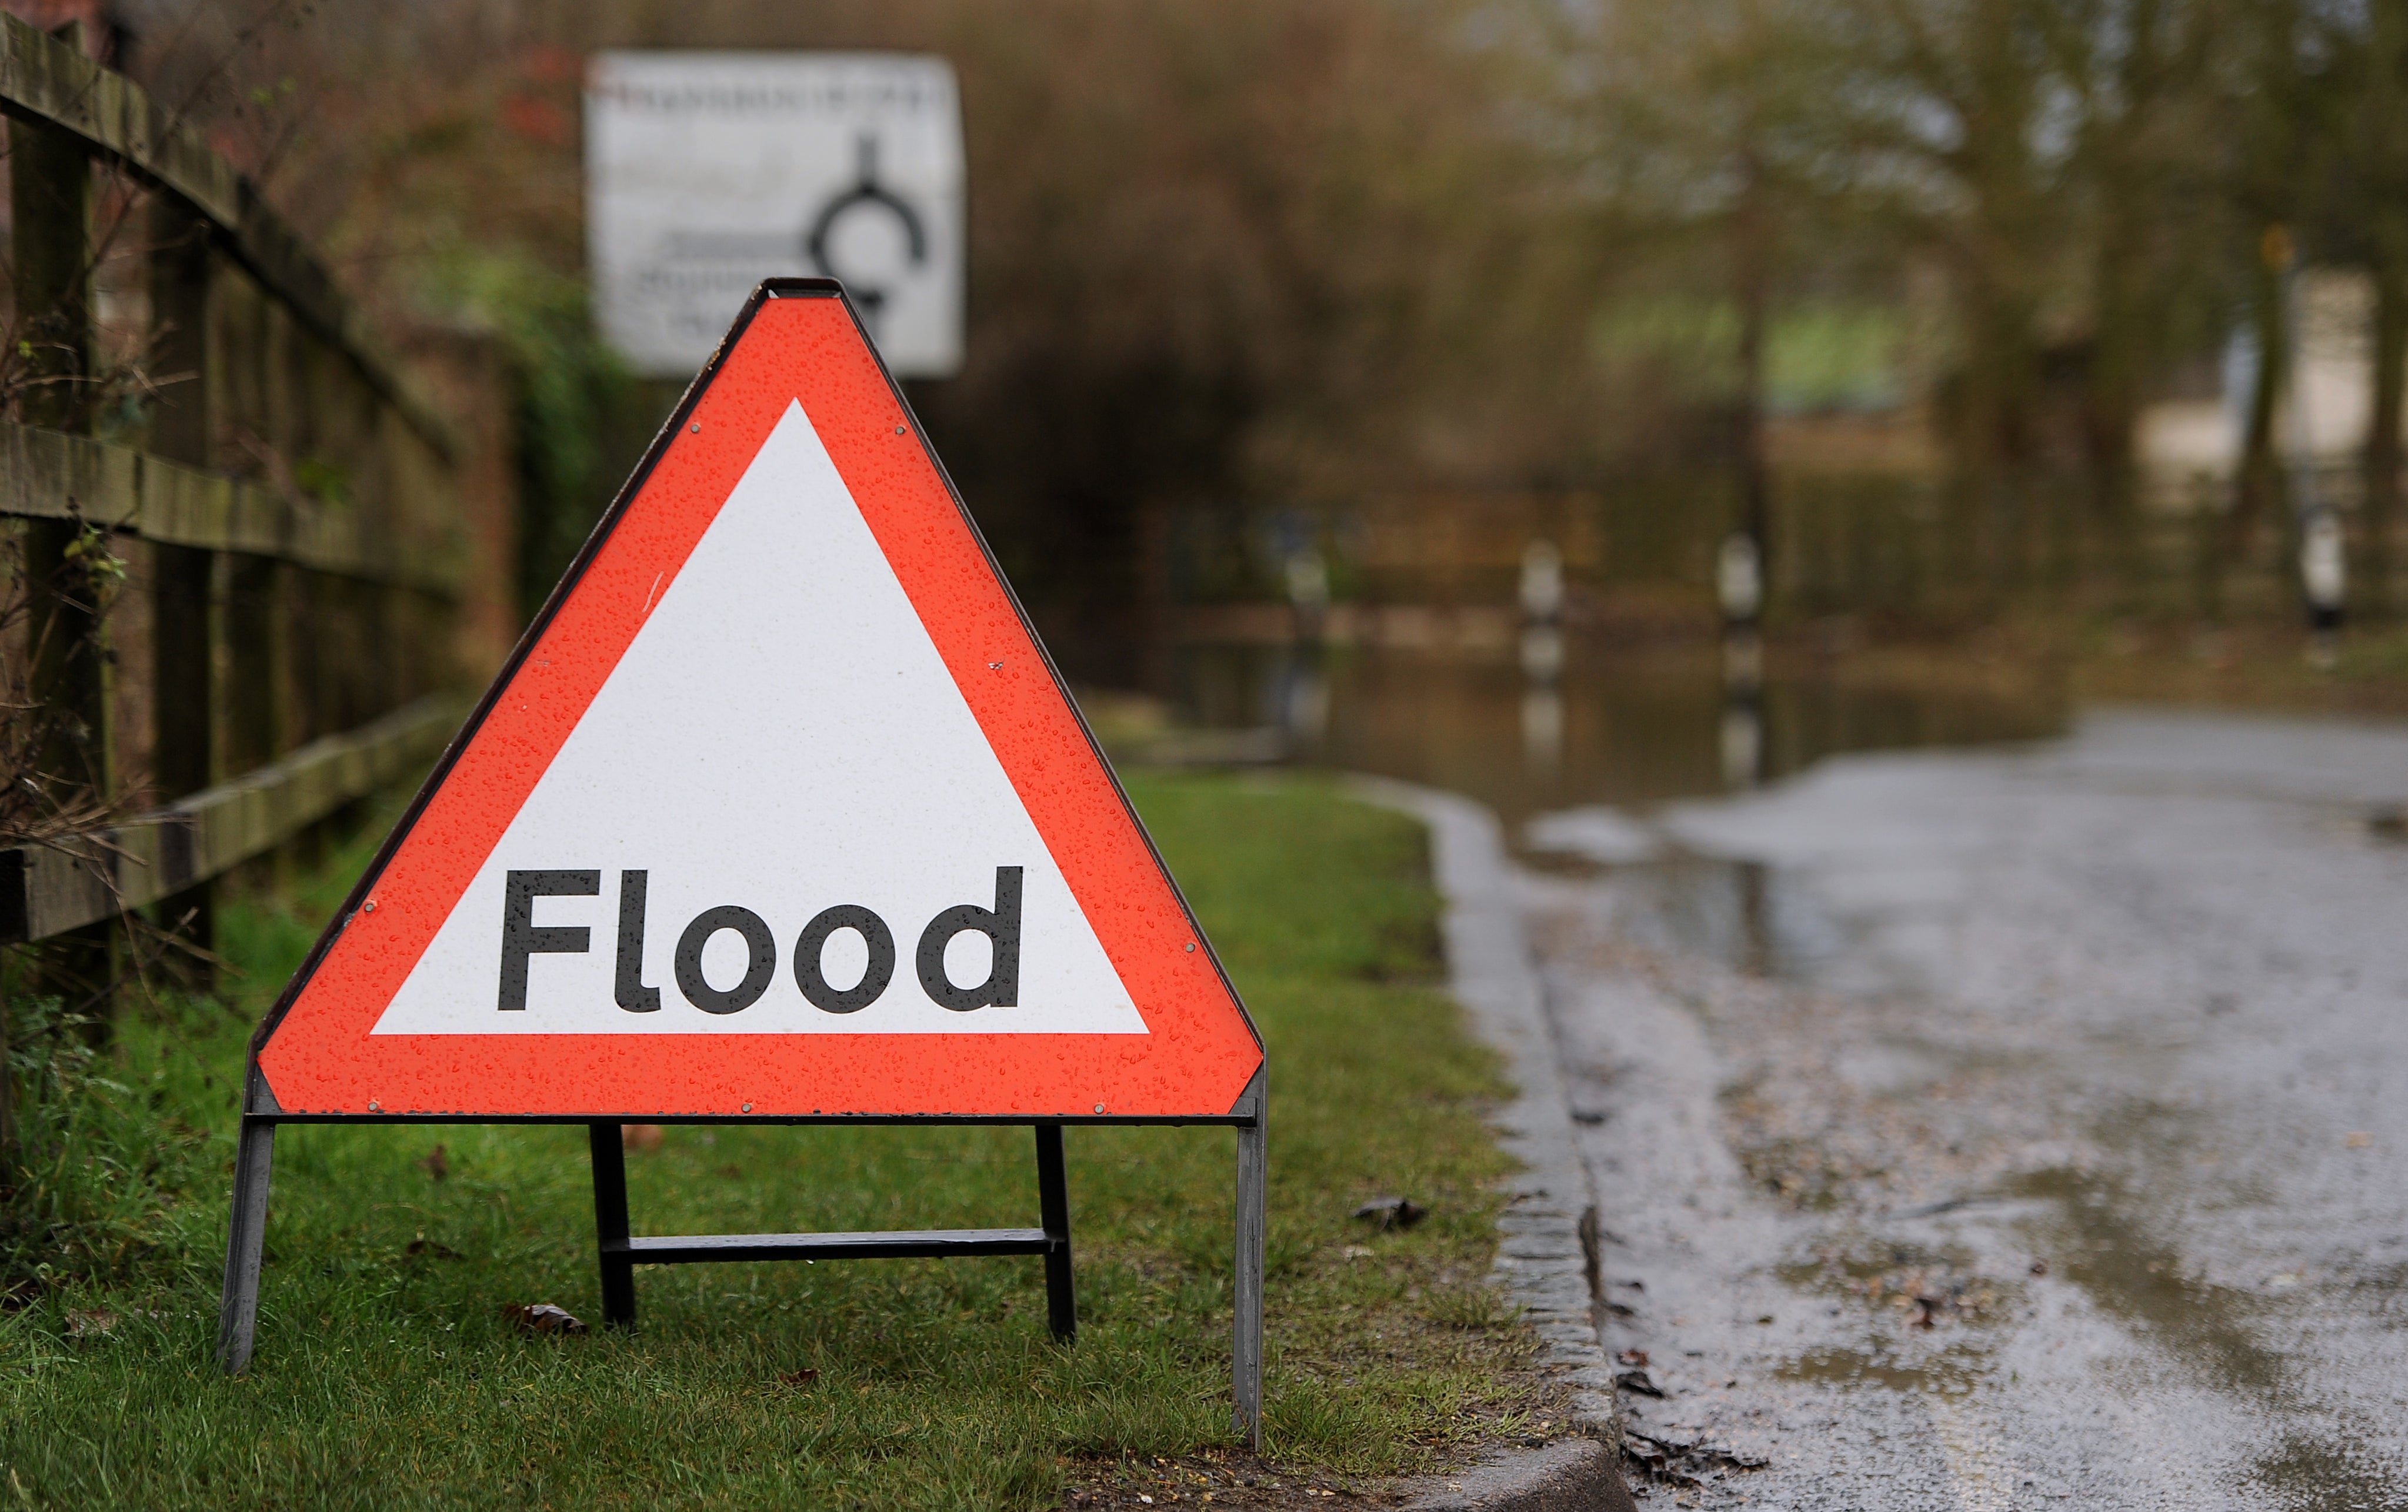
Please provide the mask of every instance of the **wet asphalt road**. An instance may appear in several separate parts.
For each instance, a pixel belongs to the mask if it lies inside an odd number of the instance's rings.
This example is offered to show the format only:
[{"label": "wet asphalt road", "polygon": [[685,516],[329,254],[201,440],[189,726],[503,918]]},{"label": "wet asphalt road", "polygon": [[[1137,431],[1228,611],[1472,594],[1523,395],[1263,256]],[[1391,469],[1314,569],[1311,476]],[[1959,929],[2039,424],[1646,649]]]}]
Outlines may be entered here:
[{"label": "wet asphalt road", "polygon": [[1523,885],[1601,1213],[1608,1347],[1627,1353],[1626,1417],[1670,1474],[1638,1489],[1644,1505],[1850,1508],[2408,1507],[2408,729],[2110,712],[2083,720],[2067,740],[2004,752],[1840,757],[1770,791],[1635,816],[1588,809],[1533,821]]}]

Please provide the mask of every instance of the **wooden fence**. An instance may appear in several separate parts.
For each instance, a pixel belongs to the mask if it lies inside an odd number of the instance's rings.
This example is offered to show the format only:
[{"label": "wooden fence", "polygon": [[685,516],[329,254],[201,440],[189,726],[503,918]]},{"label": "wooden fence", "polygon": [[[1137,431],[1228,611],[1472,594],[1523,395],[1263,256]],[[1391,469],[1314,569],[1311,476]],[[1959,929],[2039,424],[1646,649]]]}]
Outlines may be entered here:
[{"label": "wooden fence", "polygon": [[[84,812],[110,821],[0,848],[0,945],[51,939],[46,971],[78,956],[104,996],[126,960],[115,920],[136,908],[208,937],[210,879],[288,843],[337,810],[432,760],[464,711],[450,651],[463,585],[462,441],[379,347],[335,281],[249,182],[132,82],[88,59],[74,41],[0,16],[0,111],[8,118],[12,418],[0,421],[0,529],[15,534],[27,610],[7,645],[50,732],[11,782],[38,775],[51,813]],[[131,310],[139,381],[112,390],[103,319]],[[108,597],[67,588],[98,542],[112,559]]]}]

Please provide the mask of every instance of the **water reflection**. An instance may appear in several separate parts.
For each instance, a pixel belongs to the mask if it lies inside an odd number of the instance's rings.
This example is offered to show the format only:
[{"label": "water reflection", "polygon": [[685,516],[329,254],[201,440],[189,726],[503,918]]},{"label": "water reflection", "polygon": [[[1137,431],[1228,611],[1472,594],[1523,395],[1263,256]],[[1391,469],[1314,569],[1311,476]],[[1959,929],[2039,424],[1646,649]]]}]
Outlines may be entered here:
[{"label": "water reflection", "polygon": [[1537,776],[1552,775],[1560,765],[1563,752],[1564,711],[1561,685],[1567,650],[1560,621],[1566,595],[1560,553],[1551,540],[1535,539],[1525,549],[1518,595],[1525,620],[1519,645],[1519,663],[1526,685],[1522,708],[1522,742],[1526,765]]},{"label": "water reflection", "polygon": [[1758,649],[1626,659],[1571,641],[1553,626],[1537,623],[1498,655],[1343,646],[1190,643],[1171,655],[1172,702],[1185,722],[1226,729],[1279,729],[1292,759],[1304,764],[1376,773],[1459,791],[1493,806],[1512,826],[1536,814],[1596,804],[1635,808],[1774,781],[1834,752],[2036,739],[2060,732],[2064,713],[2056,699],[2011,699],[1979,689],[1874,686],[1836,678],[1768,675]]},{"label": "water reflection", "polygon": [[1522,702],[1522,744],[1526,763],[1534,777],[1551,777],[1560,765],[1563,747],[1565,714],[1562,690],[1552,684],[1538,684],[1526,689]]},{"label": "water reflection", "polygon": [[1294,746],[1308,749],[1318,746],[1326,737],[1329,710],[1328,686],[1324,668],[1327,653],[1323,646],[1310,640],[1295,648],[1280,670],[1275,716],[1272,720]]},{"label": "water reflection", "polygon": [[1764,781],[1763,654],[1761,637],[1752,621],[1735,622],[1727,632],[1722,642],[1723,707],[1721,729],[1722,771],[1725,786],[1736,790],[1755,788]]}]

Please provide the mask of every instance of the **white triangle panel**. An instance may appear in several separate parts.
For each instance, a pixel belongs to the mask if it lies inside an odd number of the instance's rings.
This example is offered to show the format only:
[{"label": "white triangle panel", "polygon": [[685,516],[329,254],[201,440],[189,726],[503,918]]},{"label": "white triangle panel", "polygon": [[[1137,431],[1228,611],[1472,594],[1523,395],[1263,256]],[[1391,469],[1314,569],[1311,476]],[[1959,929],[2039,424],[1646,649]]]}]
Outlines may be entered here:
[{"label": "white triangle panel", "polygon": [[[1146,1027],[799,403],[789,407],[378,1023],[376,1034],[1145,1034]],[[1023,885],[1017,1003],[962,1010],[943,1006],[924,991],[915,964],[922,932],[949,908],[996,905],[998,868],[1019,867]],[[814,916],[838,904],[866,907],[888,927],[896,961],[884,991],[857,1012],[828,1012],[808,1001],[794,973],[796,940]],[[768,927],[776,964],[759,998],[736,1012],[707,1013],[680,990],[674,955],[691,920],[725,905],[748,910]],[[496,988],[510,872],[596,873],[595,894],[535,896],[527,920],[537,931],[585,928],[588,949],[528,953],[523,1008],[503,1009]],[[628,1012],[616,1000],[621,877],[631,870],[646,875],[641,984],[659,991],[656,1011]],[[738,933],[718,931],[701,954],[705,986],[724,992],[745,978],[751,957]],[[839,991],[856,983],[867,953],[858,931],[832,934],[823,956],[824,980]],[[946,979],[962,989],[987,978],[987,936],[969,931],[952,936]]]}]

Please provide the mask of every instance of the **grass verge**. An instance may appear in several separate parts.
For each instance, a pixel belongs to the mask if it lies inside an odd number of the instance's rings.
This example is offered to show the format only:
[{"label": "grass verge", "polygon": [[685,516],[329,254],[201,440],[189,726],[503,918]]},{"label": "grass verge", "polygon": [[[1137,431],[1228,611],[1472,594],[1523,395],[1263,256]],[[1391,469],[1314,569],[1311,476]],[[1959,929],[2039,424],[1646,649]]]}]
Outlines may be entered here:
[{"label": "grass verge", "polygon": [[[1419,828],[1310,781],[1146,776],[1131,789],[1267,1037],[1272,1070],[1266,1461],[1237,1453],[1226,1404],[1234,1134],[1226,1130],[1071,1129],[1067,1136],[1082,1330],[1074,1348],[1049,1341],[1037,1260],[685,1266],[638,1271],[639,1334],[530,1336],[504,1319],[507,1304],[553,1302],[589,1318],[598,1309],[582,1129],[295,1127],[280,1131],[257,1361],[247,1378],[223,1381],[210,1364],[242,1040],[372,848],[367,836],[283,901],[227,908],[222,946],[244,975],[231,1005],[170,1002],[128,1017],[14,1194],[15,1305],[0,1325],[0,1497],[26,1505],[1032,1507],[1129,1500],[1286,1501],[1301,1480],[1331,1490],[1433,1465],[1561,1417],[1530,1363],[1534,1341],[1485,1287],[1502,1162],[1480,1118],[1501,1087],[1439,989],[1435,915]],[[1027,1225],[1037,1206],[1027,1129],[726,1129],[675,1128],[628,1163],[638,1233]],[[1409,1233],[1371,1234],[1348,1215],[1381,1192],[1410,1194],[1432,1214]]]}]

